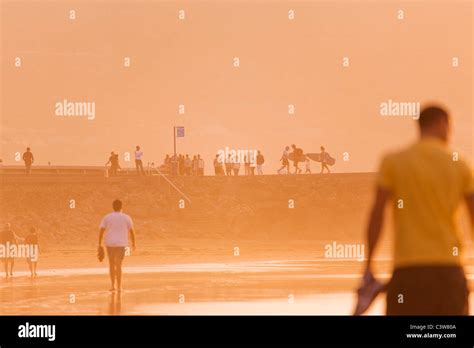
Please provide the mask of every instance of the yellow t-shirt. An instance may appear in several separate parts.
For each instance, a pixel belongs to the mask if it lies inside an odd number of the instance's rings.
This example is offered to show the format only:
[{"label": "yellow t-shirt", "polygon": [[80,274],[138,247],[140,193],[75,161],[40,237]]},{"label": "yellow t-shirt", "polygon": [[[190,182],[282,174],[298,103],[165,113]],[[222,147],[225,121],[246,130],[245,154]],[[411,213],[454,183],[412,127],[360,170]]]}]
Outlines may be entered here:
[{"label": "yellow t-shirt", "polygon": [[456,215],[459,207],[467,194],[474,193],[474,184],[472,171],[467,163],[461,159],[455,160],[455,154],[448,149],[442,142],[433,138],[427,138],[421,140],[402,151],[387,155],[382,161],[378,176],[378,185],[391,191],[393,201],[395,233],[394,242],[394,261],[395,267],[430,265],[457,265],[462,264],[462,245],[460,232],[456,224]]}]

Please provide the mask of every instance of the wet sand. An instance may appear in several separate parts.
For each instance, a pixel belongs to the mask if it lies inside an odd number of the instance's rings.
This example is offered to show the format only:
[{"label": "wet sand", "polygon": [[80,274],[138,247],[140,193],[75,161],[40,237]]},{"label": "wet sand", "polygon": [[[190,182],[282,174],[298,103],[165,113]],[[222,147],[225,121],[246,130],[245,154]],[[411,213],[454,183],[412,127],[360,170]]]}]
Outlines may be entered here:
[{"label": "wet sand", "polygon": [[[0,190],[0,222],[10,222],[15,233],[24,238],[30,226],[37,226],[40,242],[39,278],[31,280],[25,260],[16,259],[14,279],[6,279],[0,266],[0,315],[120,315],[295,314],[324,314],[345,315],[351,313],[355,304],[354,291],[358,286],[363,267],[363,262],[346,258],[334,259],[325,257],[325,246],[346,243],[361,245],[365,242],[365,226],[373,191],[374,175],[369,173],[354,174],[236,177],[181,177],[174,179],[177,186],[193,199],[183,210],[177,204],[181,197],[161,178],[115,178],[111,180],[67,177],[60,180],[52,177],[4,178]],[[110,294],[107,260],[99,264],[97,257],[98,226],[102,216],[111,211],[110,203],[118,197],[124,200],[124,211],[132,216],[137,234],[137,250],[125,259],[124,294]],[[387,280],[391,270],[391,217],[389,213],[377,253],[376,273]],[[383,314],[385,305],[381,295],[368,314]],[[474,258],[472,245],[466,245],[471,266],[468,270],[472,284]],[[468,236],[469,226],[465,211],[461,218],[462,231]],[[72,197],[76,202],[75,209],[69,208]],[[289,209],[289,198],[295,202],[294,208]]]},{"label": "wet sand", "polygon": [[[360,278],[361,261],[339,261],[323,259],[308,260],[291,260],[215,263],[193,263],[134,266],[124,268],[124,293],[113,293],[109,291],[109,281],[106,267],[82,268],[61,268],[42,270],[38,278],[31,279],[28,272],[18,271],[13,279],[2,278],[0,282],[0,314],[5,315],[211,315],[347,315],[351,313],[355,303],[354,291]],[[383,314],[385,309],[384,296],[380,295],[367,314]],[[466,267],[471,287],[474,280],[474,267]],[[379,260],[378,268],[388,268],[389,261]],[[389,272],[379,272],[378,277],[387,281]],[[473,305],[474,299],[471,295],[471,314],[474,309]]]}]

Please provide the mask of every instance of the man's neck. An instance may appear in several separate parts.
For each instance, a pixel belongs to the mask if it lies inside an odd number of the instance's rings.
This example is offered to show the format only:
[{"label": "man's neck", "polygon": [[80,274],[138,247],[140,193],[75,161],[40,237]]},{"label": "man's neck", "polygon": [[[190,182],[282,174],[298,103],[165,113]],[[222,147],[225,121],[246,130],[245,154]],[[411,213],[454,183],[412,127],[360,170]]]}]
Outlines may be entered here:
[{"label": "man's neck", "polygon": [[433,134],[427,133],[422,133],[420,136],[420,141],[429,141],[438,143],[444,145],[442,146],[446,146],[447,145],[447,141],[441,137],[438,136]]}]

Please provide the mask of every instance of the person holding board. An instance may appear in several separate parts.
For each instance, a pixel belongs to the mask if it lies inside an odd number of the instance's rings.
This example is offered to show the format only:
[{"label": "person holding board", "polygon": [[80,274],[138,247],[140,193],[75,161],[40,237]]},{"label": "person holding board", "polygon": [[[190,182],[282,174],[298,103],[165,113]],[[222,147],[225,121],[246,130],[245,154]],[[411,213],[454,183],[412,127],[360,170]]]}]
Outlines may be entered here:
[{"label": "person holding board", "polygon": [[324,171],[325,168],[329,174],[330,172],[330,170],[327,163],[328,155],[329,155],[325,150],[324,146],[322,146],[320,147],[321,153],[320,152],[321,160],[321,175]]},{"label": "person holding board", "polygon": [[298,167],[298,163],[301,162],[305,161],[305,157],[301,148],[297,148],[295,144],[292,144],[292,147],[293,151],[291,155],[291,157],[292,157],[295,169],[295,174],[297,174],[301,173],[302,170]]}]

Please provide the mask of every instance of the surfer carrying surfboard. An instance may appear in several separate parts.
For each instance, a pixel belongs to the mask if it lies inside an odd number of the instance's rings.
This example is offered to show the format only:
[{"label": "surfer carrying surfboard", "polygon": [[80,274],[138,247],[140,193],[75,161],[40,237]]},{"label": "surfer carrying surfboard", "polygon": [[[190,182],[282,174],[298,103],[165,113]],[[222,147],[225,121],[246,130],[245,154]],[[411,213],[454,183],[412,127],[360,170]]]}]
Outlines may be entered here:
[{"label": "surfer carrying surfboard", "polygon": [[324,146],[322,146],[320,147],[321,153],[321,175],[324,171],[324,169],[327,169],[327,172],[330,173],[330,170],[327,164],[327,161],[328,155],[325,150]]},{"label": "surfer carrying surfboard", "polygon": [[304,162],[305,158],[304,153],[303,155],[303,150],[299,148],[297,148],[295,144],[292,144],[293,151],[292,153],[292,157],[295,169],[295,174],[297,174],[301,173],[302,170],[298,167],[298,163],[300,162]]}]

